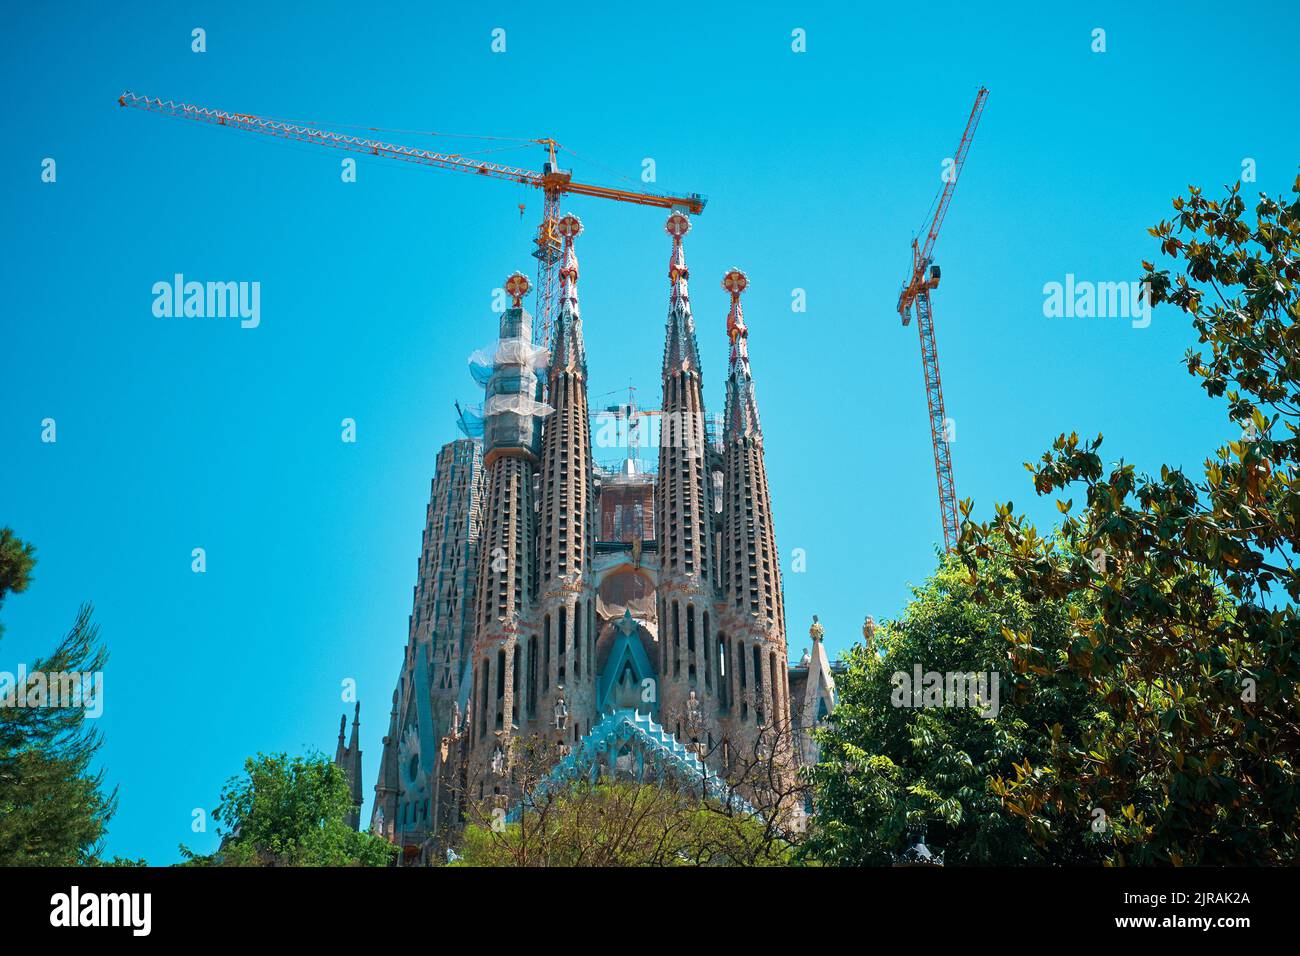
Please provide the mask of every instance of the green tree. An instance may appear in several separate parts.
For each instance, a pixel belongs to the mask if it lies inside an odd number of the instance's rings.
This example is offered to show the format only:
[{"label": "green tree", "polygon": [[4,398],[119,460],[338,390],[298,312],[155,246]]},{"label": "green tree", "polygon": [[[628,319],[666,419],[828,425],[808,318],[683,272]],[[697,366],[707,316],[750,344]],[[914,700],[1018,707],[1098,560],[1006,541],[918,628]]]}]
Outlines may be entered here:
[{"label": "green tree", "polygon": [[[31,572],[35,562],[35,550],[33,546],[18,539],[11,528],[0,528],[0,608],[9,592],[20,593],[26,590],[31,581]],[[3,625],[0,623],[0,636],[3,636]]]},{"label": "green tree", "polygon": [[[988,523],[966,522],[959,547],[983,600],[994,601],[1008,587],[1041,602],[1087,594],[1088,608],[1077,608],[1069,633],[1046,638],[1031,627],[1017,628],[1010,646],[1018,667],[1084,683],[1097,711],[1096,719],[1061,731],[1048,754],[1025,761],[996,786],[1009,809],[1023,818],[1036,844],[1051,843],[1061,821],[1100,820],[1108,837],[1108,863],[1295,864],[1300,846],[1300,791],[1295,760],[1300,750],[1300,627],[1294,603],[1300,596],[1296,551],[1300,511],[1296,466],[1300,448],[1300,300],[1299,296],[1300,178],[1290,199],[1260,196],[1251,219],[1237,184],[1220,200],[1208,200],[1196,187],[1172,202],[1176,216],[1150,230],[1176,273],[1143,263],[1153,303],[1167,303],[1188,316],[1200,339],[1184,360],[1210,397],[1226,396],[1230,434],[1195,476],[1165,465],[1157,476],[1140,475],[1124,461],[1104,466],[1097,440],[1062,434],[1037,466],[1028,465],[1038,495],[1062,494],[1057,506],[1065,516],[1059,539],[1045,539],[1008,501]],[[1011,581],[984,573],[992,556],[1006,562]]]},{"label": "green tree", "polygon": [[180,847],[188,865],[263,866],[383,866],[389,863],[397,849],[379,836],[355,831],[345,822],[352,805],[347,773],[319,752],[305,757],[278,753],[247,758],[243,775],[231,778],[224,787],[214,817],[224,838],[218,852],[204,856]]},{"label": "green tree", "polygon": [[[1004,588],[996,599],[977,603],[968,572],[950,557],[922,587],[916,588],[903,616],[879,631],[878,647],[855,646],[845,657],[846,672],[837,677],[838,705],[817,733],[821,748],[820,762],[809,772],[816,791],[816,815],[806,852],[824,863],[840,865],[887,865],[897,861],[920,834],[932,849],[943,851],[945,864],[1018,864],[1084,862],[1099,859],[1096,837],[1083,824],[1061,830],[1052,846],[1037,846],[994,789],[992,782],[1025,760],[1036,760],[1049,753],[1054,727],[1075,727],[1088,713],[1081,681],[1016,671],[1009,666],[1005,633],[1027,629],[1044,636],[1067,634],[1071,611],[1064,600],[1032,602],[1012,586]],[[917,667],[922,674],[991,675],[982,700],[966,698],[966,706],[909,707]],[[986,576],[1007,578],[1006,568],[990,565],[980,568]]]},{"label": "green tree", "polygon": [[712,801],[702,801],[693,788],[619,781],[581,779],[530,806],[518,822],[506,823],[504,819],[469,824],[462,835],[456,865],[503,867],[572,867],[781,866],[793,862],[792,846],[771,838],[764,823],[748,814],[728,810]]},{"label": "green tree", "polygon": [[[116,791],[105,794],[102,771],[90,770],[102,738],[87,721],[86,707],[76,706],[17,706],[19,687],[0,682],[0,865],[73,865],[95,863],[109,821],[116,808]],[[37,686],[46,686],[46,675],[102,673],[107,658],[88,604],[79,609],[72,628],[49,656],[34,661],[28,672],[28,703],[39,700]],[[34,547],[19,540],[9,528],[0,529],[0,605],[9,593],[20,593],[28,587],[35,562]],[[35,674],[43,675],[39,685],[32,680]]]}]

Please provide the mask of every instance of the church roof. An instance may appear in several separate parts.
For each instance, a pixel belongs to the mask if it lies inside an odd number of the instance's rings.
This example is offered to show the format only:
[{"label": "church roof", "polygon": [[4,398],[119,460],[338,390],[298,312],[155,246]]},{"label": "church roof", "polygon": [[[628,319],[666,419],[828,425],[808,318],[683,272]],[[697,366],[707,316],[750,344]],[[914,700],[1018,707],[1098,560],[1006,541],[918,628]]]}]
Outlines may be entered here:
[{"label": "church roof", "polygon": [[[757,811],[739,796],[719,777],[707,768],[696,753],[676,739],[674,735],[650,716],[631,709],[621,709],[608,712],[575,747],[573,751],[556,765],[530,796],[532,804],[541,803],[550,792],[562,790],[569,782],[595,773],[602,755],[617,751],[625,743],[637,744],[649,762],[653,761],[692,785],[701,786],[712,797],[741,812],[757,815]],[[517,804],[506,817],[507,822],[517,822],[524,807]]]}]

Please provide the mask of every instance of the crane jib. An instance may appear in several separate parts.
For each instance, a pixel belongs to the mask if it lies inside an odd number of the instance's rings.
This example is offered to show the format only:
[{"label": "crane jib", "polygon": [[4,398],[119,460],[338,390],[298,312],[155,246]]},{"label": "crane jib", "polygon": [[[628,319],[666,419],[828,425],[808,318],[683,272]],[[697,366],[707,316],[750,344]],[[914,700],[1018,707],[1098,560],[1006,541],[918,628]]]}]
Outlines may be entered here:
[{"label": "crane jib", "polygon": [[[699,215],[706,204],[703,197],[693,194],[682,197],[571,182],[564,173],[563,182],[555,182],[557,175],[465,158],[456,154],[446,154],[339,133],[331,130],[271,119],[247,113],[238,113],[145,96],[125,90],[118,99],[119,105],[172,116],[320,145],[442,168],[460,170],[540,188],[554,187],[558,191],[668,209],[680,209]],[[539,140],[546,145],[552,140]]]},{"label": "crane jib", "polygon": [[556,161],[557,142],[550,137],[528,141],[547,147],[548,161],[541,172],[364,138],[322,128],[151,97],[125,91],[117,98],[120,106],[317,145],[445,169],[469,172],[487,178],[523,184],[543,190],[543,217],[535,241],[538,262],[537,307],[534,319],[534,341],[548,342],[555,300],[558,245],[553,234],[559,218],[559,197],[566,193],[697,214],[703,211],[706,199],[697,193],[677,196],[573,182],[569,173],[559,168]]}]

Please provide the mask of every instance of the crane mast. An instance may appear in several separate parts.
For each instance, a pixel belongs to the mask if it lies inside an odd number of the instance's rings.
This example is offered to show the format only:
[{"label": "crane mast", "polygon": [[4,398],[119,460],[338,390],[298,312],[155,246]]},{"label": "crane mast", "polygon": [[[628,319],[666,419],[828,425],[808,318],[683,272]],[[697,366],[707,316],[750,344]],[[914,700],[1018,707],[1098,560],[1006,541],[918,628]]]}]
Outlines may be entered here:
[{"label": "crane mast", "polygon": [[933,262],[933,250],[967,156],[988,95],[988,89],[980,87],[959,145],[941,191],[933,217],[927,228],[923,245],[915,237],[912,242],[912,264],[910,273],[899,294],[897,310],[905,327],[910,323],[912,309],[916,312],[938,491],[945,550],[952,551],[959,537],[957,503],[952,467],[952,459],[934,329],[934,320],[930,293],[940,282],[940,269]]},{"label": "crane mast", "polygon": [[702,213],[706,200],[696,193],[679,196],[616,188],[574,181],[570,172],[560,168],[557,158],[558,143],[551,137],[526,141],[545,146],[549,155],[542,172],[474,159],[452,153],[442,153],[345,134],[318,127],[157,98],[126,91],[118,97],[120,106],[317,145],[513,182],[540,189],[543,194],[543,213],[534,242],[533,256],[538,260],[537,304],[534,317],[534,341],[548,348],[557,292],[557,268],[561,247],[558,227],[561,195],[574,194],[696,214]]}]

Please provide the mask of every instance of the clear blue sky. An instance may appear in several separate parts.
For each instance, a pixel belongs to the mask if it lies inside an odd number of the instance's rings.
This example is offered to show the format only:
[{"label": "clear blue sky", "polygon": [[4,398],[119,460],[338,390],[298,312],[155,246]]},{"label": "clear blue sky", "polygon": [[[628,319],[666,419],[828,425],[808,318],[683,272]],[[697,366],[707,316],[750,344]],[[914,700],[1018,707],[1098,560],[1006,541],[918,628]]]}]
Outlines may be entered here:
[{"label": "clear blue sky", "polygon": [[[725,269],[737,264],[752,280],[745,299],[781,552],[806,549],[807,573],[785,575],[791,653],[800,654],[811,614],[820,613],[835,653],[856,639],[863,616],[893,617],[932,568],[940,532],[916,333],[892,312],[909,249],[981,83],[993,91],[937,252],[944,278],[934,303],[959,490],[983,512],[1008,497],[1050,525],[1053,504],[1034,501],[1024,468],[1062,429],[1105,433],[1113,457],[1194,467],[1229,429],[1178,362],[1192,338],[1181,319],[1161,310],[1146,330],[1119,319],[1044,319],[1042,285],[1065,278],[1130,281],[1155,248],[1145,231],[1189,182],[1217,190],[1254,158],[1263,190],[1287,189],[1298,162],[1293,40],[1300,25],[1294,4],[1095,4],[1074,11],[1043,4],[815,7],[761,2],[726,10],[615,5],[221,4],[28,5],[8,13],[1,188],[7,223],[0,275],[7,298],[0,350],[0,519],[40,549],[33,588],[6,601],[0,671],[48,650],[89,600],[110,650],[102,764],[122,795],[108,850],[170,863],[181,841],[207,851],[216,835],[190,833],[192,808],[213,808],[222,782],[257,750],[333,749],[344,677],[360,685],[368,801],[404,641],[434,455],[455,434],[452,400],[476,400],[465,357],[495,334],[490,292],[528,258],[540,197],[518,186],[362,158],[357,184],[340,182],[339,154],[117,108],[122,88],[234,110],[350,124],[558,139],[585,158],[576,173],[610,183],[655,158],[660,188],[703,192],[711,199],[687,243],[708,400],[720,411],[725,357]],[[662,212],[579,199],[569,207],[583,218],[581,291],[593,396],[634,383],[657,403],[669,253]],[[262,325],[153,317],[151,286],[179,272],[196,279],[260,281]],[[536,169],[540,148],[491,155]],[[190,573],[193,547],[207,549],[207,574]],[[58,443],[40,443],[40,422],[57,419]],[[342,418],[357,419],[357,444],[340,442]],[[191,53],[191,28],[207,30],[207,53]],[[40,182],[42,158],[57,160],[57,183]],[[507,53],[490,52],[494,27],[506,29]],[[807,53],[791,52],[792,29],[807,30]],[[806,289],[807,313],[791,312],[792,289]],[[1090,52],[1093,28],[1106,29],[1106,53]]]}]

